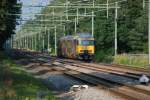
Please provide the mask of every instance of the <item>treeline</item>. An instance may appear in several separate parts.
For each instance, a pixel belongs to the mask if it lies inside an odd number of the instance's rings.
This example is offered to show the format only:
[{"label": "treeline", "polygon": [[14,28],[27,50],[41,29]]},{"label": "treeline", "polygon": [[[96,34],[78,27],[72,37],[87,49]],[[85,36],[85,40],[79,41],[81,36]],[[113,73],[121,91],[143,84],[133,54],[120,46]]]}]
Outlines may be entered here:
[{"label": "treeline", "polygon": [[[126,53],[147,53],[148,51],[147,47],[148,47],[148,13],[147,3],[144,9],[143,6],[143,0],[127,0],[126,2],[122,2],[120,5],[120,7],[122,8],[118,9],[118,30],[117,28],[118,34],[118,39],[117,37],[118,43],[118,52],[119,54]],[[100,17],[102,16],[97,16],[95,25],[96,26],[95,30],[96,46],[96,59],[99,60],[103,60],[104,58],[110,57],[108,56],[109,54],[111,58],[112,55],[114,55],[114,40],[115,37],[114,15],[115,17],[114,10],[111,12],[110,10],[110,15],[109,19],[103,18]],[[103,17],[103,14],[102,15]]]},{"label": "treeline", "polygon": [[18,23],[16,21],[17,18],[19,18],[19,16],[10,15],[11,13],[14,14],[19,13],[21,12],[20,7],[14,7],[14,5],[21,5],[17,3],[17,0],[0,0],[0,49],[3,49],[3,45],[6,40],[11,37],[11,34],[15,34],[14,29],[15,31],[15,28]]},{"label": "treeline", "polygon": [[[125,2],[119,3],[120,9],[118,9],[118,17],[117,22],[118,20],[118,25],[117,30],[118,36],[117,41],[118,39],[118,52],[119,54],[126,53],[147,53],[148,51],[148,7],[147,3],[145,3],[145,7],[143,9],[143,0],[128,0]],[[95,22],[95,34],[94,36],[96,40],[96,54],[95,59],[98,60],[102,61],[103,59],[106,60],[110,60],[114,54],[114,49],[115,43],[114,45],[115,37],[115,25],[114,21],[115,15],[115,9],[110,9],[109,12],[109,17],[107,20],[106,15],[106,11],[96,13]],[[91,19],[87,18],[89,19],[84,19],[79,25],[78,31],[87,31],[91,32]],[[106,3],[106,0],[97,0],[97,2]],[[114,2],[118,0],[110,0],[110,2]],[[69,29],[73,30],[73,27]]]},{"label": "treeline", "polygon": [[[148,10],[147,3],[145,3],[145,7],[143,9],[143,0],[126,0],[125,2],[119,3],[119,6],[122,7],[118,9],[118,20],[117,18],[118,24],[118,30],[117,28],[118,34],[118,53],[147,53],[148,51]],[[115,13],[115,9],[109,9],[109,18],[106,17],[106,10],[104,11],[98,12],[94,14],[96,14],[95,21],[95,31],[94,35],[96,42],[96,58],[97,60],[101,60],[106,57],[112,57],[113,54],[114,56],[114,44],[115,28],[114,21]],[[91,18],[85,18],[81,20],[80,20],[78,25],[77,26],[77,32],[91,32]],[[66,34],[74,34],[74,23],[68,23],[70,24],[66,24]],[[51,13],[52,11],[52,9],[48,8],[46,8],[42,10],[42,13]],[[106,3],[106,0],[96,0],[96,3]],[[37,17],[37,19],[51,19],[50,17],[46,16],[42,18],[41,17]],[[54,0],[53,4],[54,3],[61,2],[65,2],[65,0]],[[34,22],[29,22],[34,26],[39,24]],[[55,11],[59,13],[60,13],[65,9],[57,10]],[[112,2],[118,1],[119,0],[109,0],[110,4]],[[45,22],[46,25],[50,25],[54,23],[47,23]],[[62,34],[62,30],[60,30],[59,34]],[[76,0],[72,0],[70,1],[76,2]],[[75,11],[70,11],[68,12],[72,13]],[[82,13],[85,10],[81,10]],[[24,27],[27,26],[26,24]],[[91,11],[89,10],[88,10],[89,12]],[[39,25],[41,24],[40,22]]]}]

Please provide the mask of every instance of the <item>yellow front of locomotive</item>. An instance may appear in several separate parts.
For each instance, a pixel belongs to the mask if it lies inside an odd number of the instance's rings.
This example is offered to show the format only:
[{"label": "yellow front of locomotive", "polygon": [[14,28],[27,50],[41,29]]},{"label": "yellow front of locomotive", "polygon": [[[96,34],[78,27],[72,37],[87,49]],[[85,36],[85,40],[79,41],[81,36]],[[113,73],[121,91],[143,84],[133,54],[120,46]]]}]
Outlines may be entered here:
[{"label": "yellow front of locomotive", "polygon": [[94,40],[94,38],[92,37],[90,38],[79,38],[78,41],[77,50],[77,54],[79,59],[87,59],[91,60],[93,58],[95,49]]}]

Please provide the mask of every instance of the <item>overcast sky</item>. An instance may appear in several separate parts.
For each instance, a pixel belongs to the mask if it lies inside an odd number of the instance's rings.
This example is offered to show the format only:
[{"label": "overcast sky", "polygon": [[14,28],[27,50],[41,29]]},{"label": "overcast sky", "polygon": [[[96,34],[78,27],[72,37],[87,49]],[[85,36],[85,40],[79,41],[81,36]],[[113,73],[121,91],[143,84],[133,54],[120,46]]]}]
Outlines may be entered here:
[{"label": "overcast sky", "polygon": [[[52,0],[21,0],[21,1],[23,4],[24,5],[44,5],[45,6],[49,4],[50,3],[48,2]],[[22,17],[25,18],[30,18],[30,16],[24,14],[31,13],[36,13],[40,12],[41,8],[36,7],[32,8],[34,7],[27,7],[29,8],[25,7],[22,7],[22,15],[23,13]]]},{"label": "overcast sky", "polygon": [[[22,7],[22,14],[21,18],[27,20],[32,19],[30,18],[34,18],[34,14],[33,16],[26,15],[29,14],[36,13],[40,13],[41,9],[42,8],[36,7]],[[53,0],[21,0],[19,1],[22,2],[23,5],[40,5],[45,6],[49,4],[50,2],[51,1]],[[17,30],[20,29],[20,26],[17,26]],[[22,22],[23,25],[25,22]]]}]

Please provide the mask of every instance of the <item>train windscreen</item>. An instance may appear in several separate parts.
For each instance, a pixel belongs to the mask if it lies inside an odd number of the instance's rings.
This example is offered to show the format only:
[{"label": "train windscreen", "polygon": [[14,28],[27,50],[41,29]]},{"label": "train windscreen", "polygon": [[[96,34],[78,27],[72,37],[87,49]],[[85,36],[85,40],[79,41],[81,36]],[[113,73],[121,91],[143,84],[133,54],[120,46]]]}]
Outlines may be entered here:
[{"label": "train windscreen", "polygon": [[85,46],[90,46],[94,45],[94,40],[81,40],[80,43],[80,45]]}]

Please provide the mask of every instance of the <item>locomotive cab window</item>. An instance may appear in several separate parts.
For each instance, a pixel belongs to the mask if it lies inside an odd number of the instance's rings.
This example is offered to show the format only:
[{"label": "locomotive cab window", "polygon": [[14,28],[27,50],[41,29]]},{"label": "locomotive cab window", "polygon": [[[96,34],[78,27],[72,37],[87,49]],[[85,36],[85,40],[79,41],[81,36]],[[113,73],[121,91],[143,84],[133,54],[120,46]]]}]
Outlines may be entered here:
[{"label": "locomotive cab window", "polygon": [[81,40],[80,43],[80,45],[85,46],[89,46],[94,45],[94,40]]}]

